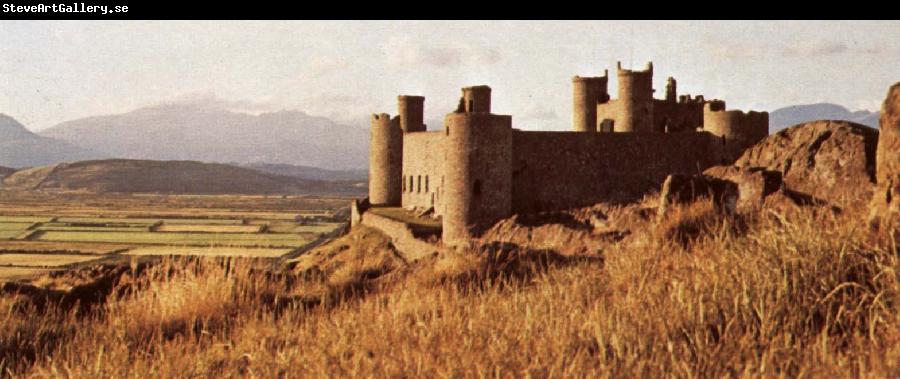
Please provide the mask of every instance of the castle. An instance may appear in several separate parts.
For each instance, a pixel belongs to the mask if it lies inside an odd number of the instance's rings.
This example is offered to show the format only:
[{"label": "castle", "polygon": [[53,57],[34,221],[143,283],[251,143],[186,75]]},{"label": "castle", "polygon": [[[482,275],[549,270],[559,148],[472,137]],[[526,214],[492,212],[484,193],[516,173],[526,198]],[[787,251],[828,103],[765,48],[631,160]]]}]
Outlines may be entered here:
[{"label": "castle", "polygon": [[608,76],[573,78],[573,131],[524,131],[513,128],[512,116],[491,113],[491,88],[487,86],[465,87],[456,110],[445,116],[443,131],[427,131],[424,122],[424,96],[398,96],[398,115],[392,118],[385,113],[372,115],[371,128],[369,202],[374,206],[432,209],[434,215],[441,218],[443,243],[450,245],[467,242],[483,228],[512,214],[559,210],[589,205],[604,201],[612,202],[634,200],[659,187],[667,175],[675,173],[694,174],[714,165],[732,162],[744,150],[768,135],[768,113],[725,110],[725,101],[677,95],[675,79],[668,77],[664,99],[654,98],[652,61],[643,72],[617,67],[618,99],[609,99]]}]

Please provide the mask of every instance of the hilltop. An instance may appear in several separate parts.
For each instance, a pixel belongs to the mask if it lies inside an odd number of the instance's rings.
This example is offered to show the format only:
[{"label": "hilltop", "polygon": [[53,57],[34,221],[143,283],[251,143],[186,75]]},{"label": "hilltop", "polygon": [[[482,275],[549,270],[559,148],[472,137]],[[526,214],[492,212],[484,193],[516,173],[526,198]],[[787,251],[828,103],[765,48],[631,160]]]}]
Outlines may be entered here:
[{"label": "hilltop", "polygon": [[863,110],[859,111],[851,111],[840,105],[828,103],[818,103],[816,104],[797,105],[780,108],[775,110],[770,113],[770,132],[773,133],[785,128],[803,123],[820,120],[835,120],[848,121],[874,128],[878,128],[879,111],[872,112]]},{"label": "hilltop", "polygon": [[187,161],[160,161],[114,159],[65,163],[22,170],[16,172],[3,180],[4,188],[10,190],[77,191],[96,193],[168,193],[191,194],[348,194],[357,195],[365,189],[351,183],[316,181],[265,173],[251,169],[222,164]]},{"label": "hilltop", "polygon": [[4,114],[0,114],[0,166],[17,167],[17,168],[50,164],[67,161],[102,158],[102,155],[57,139],[40,136],[31,132],[23,125],[14,118]]}]

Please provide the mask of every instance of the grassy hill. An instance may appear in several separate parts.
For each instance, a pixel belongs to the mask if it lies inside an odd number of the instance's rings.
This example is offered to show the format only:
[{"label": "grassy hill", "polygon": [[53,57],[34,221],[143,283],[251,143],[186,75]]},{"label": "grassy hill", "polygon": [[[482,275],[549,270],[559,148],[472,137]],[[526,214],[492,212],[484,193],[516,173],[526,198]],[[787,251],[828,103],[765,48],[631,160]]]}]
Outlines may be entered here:
[{"label": "grassy hill", "polygon": [[10,190],[76,191],[98,193],[168,193],[191,194],[358,194],[365,190],[348,182],[324,182],[270,174],[251,169],[222,164],[215,164],[190,161],[159,161],[112,159],[64,163],[21,170],[3,180],[4,188]]}]

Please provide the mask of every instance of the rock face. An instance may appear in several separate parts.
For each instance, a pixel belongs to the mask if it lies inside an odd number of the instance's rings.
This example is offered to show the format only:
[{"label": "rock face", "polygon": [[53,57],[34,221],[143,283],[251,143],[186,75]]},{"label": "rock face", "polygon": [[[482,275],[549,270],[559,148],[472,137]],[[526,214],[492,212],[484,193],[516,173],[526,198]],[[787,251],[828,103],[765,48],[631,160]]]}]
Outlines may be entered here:
[{"label": "rock face", "polygon": [[672,174],[667,177],[663,184],[660,194],[657,217],[661,219],[666,216],[669,203],[683,203],[693,201],[698,198],[705,197],[712,198],[716,206],[731,211],[735,211],[738,194],[738,186],[735,182],[705,175],[692,175]]},{"label": "rock face", "polygon": [[815,121],[788,128],[768,137],[745,152],[734,164],[739,167],[756,168],[781,172],[783,182],[788,188],[837,205],[846,206],[853,204],[863,204],[870,199],[875,179],[875,158],[878,139],[878,131],[866,126],[845,121]]},{"label": "rock face", "polygon": [[763,206],[767,196],[776,192],[782,188],[782,177],[781,172],[775,171],[771,171],[760,168],[741,167],[733,166],[715,166],[704,171],[704,175],[734,183],[737,187],[737,196],[736,207],[741,210],[757,209]]},{"label": "rock face", "polygon": [[874,224],[897,229],[898,217],[900,210],[900,161],[900,81],[891,87],[883,104],[880,119],[880,127],[881,133],[877,148],[877,184],[871,205],[871,220]]}]

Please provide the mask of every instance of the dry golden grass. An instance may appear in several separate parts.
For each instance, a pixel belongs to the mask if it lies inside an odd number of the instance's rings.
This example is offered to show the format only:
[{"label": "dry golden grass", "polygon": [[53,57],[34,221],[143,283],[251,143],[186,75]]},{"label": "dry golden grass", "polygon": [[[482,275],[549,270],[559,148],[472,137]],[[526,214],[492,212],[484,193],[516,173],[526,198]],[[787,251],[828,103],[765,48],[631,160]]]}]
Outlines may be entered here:
[{"label": "dry golden grass", "polygon": [[31,277],[42,274],[46,273],[50,270],[40,268],[18,267],[0,267],[0,283],[7,281],[17,280],[19,279]]},{"label": "dry golden grass", "polygon": [[659,226],[635,224],[632,236],[605,249],[602,256],[571,256],[492,244],[407,265],[394,254],[388,240],[363,227],[276,272],[247,260],[171,259],[142,271],[136,266],[118,279],[111,296],[90,310],[52,306],[41,308],[35,296],[0,297],[0,371],[23,376],[130,377],[256,376],[261,377],[828,377],[895,377],[900,375],[900,284],[896,242],[865,230],[862,216],[855,212],[835,213],[801,209],[762,213],[756,217],[728,216],[702,203],[675,208]]}]

